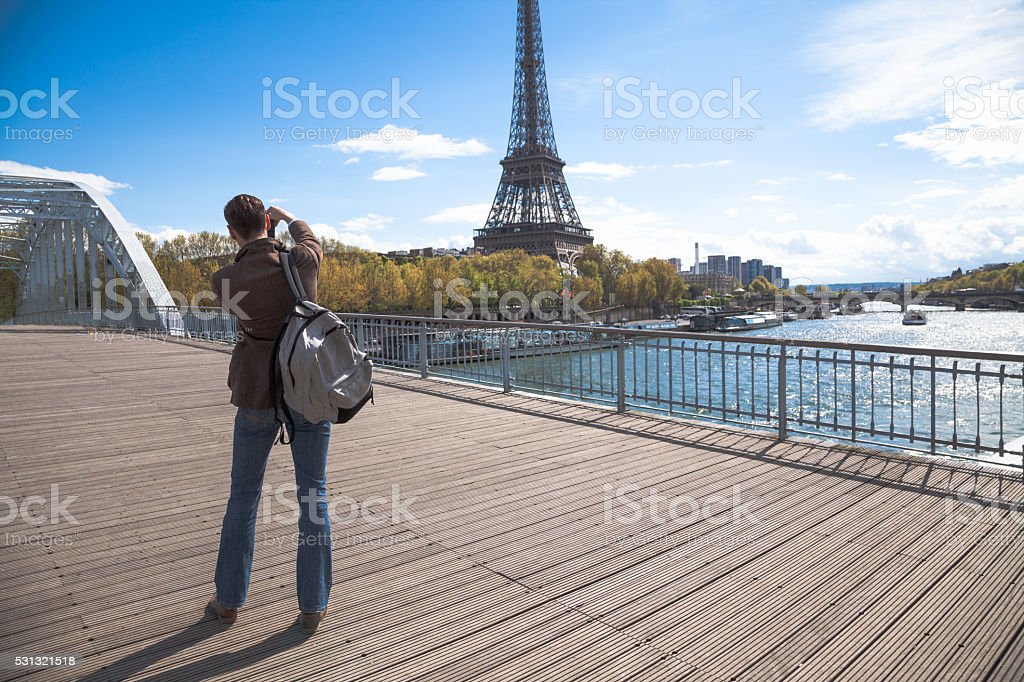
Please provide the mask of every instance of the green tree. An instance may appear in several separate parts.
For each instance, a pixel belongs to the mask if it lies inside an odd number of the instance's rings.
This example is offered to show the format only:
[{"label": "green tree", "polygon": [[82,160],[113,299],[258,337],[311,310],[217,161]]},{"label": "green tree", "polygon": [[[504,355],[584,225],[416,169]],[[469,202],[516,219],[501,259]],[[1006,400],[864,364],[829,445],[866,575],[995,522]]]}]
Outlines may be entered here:
[{"label": "green tree", "polygon": [[617,293],[619,303],[633,307],[641,307],[650,305],[657,293],[656,283],[648,270],[638,265],[629,270],[619,278],[618,283],[619,289]]},{"label": "green tree", "polygon": [[643,262],[642,267],[650,274],[655,286],[655,292],[653,298],[654,302],[661,304],[673,301],[678,297],[681,290],[681,279],[677,274],[675,266],[665,260],[657,258],[651,258]]}]

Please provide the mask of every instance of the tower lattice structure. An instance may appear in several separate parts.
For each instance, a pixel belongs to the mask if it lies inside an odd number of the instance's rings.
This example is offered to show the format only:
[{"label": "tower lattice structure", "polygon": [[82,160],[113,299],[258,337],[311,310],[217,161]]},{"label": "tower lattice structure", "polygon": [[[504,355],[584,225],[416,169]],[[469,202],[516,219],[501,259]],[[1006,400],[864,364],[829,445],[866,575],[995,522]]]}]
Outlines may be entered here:
[{"label": "tower lattice structure", "polygon": [[538,0],[518,0],[515,81],[510,133],[506,156],[501,162],[503,171],[485,227],[475,230],[475,246],[483,252],[520,248],[532,254],[544,254],[570,266],[583,247],[595,241],[590,230],[582,226],[563,174],[565,162],[559,158],[554,135],[546,79]]}]

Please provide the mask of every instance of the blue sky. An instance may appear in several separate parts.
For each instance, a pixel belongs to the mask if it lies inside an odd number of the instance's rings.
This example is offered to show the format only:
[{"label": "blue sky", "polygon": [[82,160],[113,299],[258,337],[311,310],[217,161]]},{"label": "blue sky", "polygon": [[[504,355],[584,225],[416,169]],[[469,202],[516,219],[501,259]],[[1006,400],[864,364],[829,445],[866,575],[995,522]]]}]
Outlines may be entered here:
[{"label": "blue sky", "polygon": [[[604,0],[541,0],[546,63],[556,137],[580,216],[599,241],[638,257],[692,257],[694,240],[705,253],[730,253],[781,265],[794,282],[914,279],[993,261],[1024,258],[1024,108],[1014,96],[1024,79],[1024,8],[1017,2],[744,3]],[[516,6],[512,0],[408,2],[88,3],[0,2],[0,30],[8,57],[0,64],[0,88],[16,98],[35,88],[49,92],[55,77],[71,111],[35,119],[16,109],[0,120],[0,172],[85,174],[135,226],[159,236],[224,227],[220,208],[236,192],[252,193],[290,209],[328,236],[375,250],[433,245],[468,246],[494,194],[506,145],[511,106]],[[294,94],[313,81],[343,104],[379,89],[389,94],[365,110],[316,118],[307,103],[294,119],[272,113],[291,106],[272,92],[286,78],[298,79]],[[691,95],[734,90],[750,104],[745,110],[720,99],[692,114],[683,110]],[[670,111],[666,96],[644,102],[635,118],[631,99],[654,83],[683,104]],[[71,139],[43,141],[55,129],[70,130]],[[979,89],[992,84],[994,97],[979,100]],[[264,96],[270,96],[271,116],[264,118]],[[299,132],[321,136],[295,140]]]}]

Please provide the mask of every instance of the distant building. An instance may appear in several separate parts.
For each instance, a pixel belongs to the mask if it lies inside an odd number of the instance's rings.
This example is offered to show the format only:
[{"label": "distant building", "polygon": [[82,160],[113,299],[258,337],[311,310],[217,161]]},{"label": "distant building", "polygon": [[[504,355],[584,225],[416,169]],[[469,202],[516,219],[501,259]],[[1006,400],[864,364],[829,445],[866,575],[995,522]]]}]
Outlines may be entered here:
[{"label": "distant building", "polygon": [[734,281],[732,277],[726,272],[709,272],[700,274],[684,273],[682,276],[684,283],[701,291],[710,290],[716,294],[722,294],[731,293],[733,289]]},{"label": "distant building", "polygon": [[458,249],[442,247],[424,247],[406,250],[398,250],[390,251],[385,254],[387,258],[416,258],[418,257],[427,258],[447,256],[460,257],[475,255],[477,251],[473,248]]},{"label": "distant building", "polygon": [[709,273],[714,272],[720,272],[724,273],[728,272],[728,266],[727,257],[724,255],[710,255],[707,259],[707,270]]},{"label": "distant building", "polygon": [[681,259],[677,258],[669,258],[667,261],[673,265],[678,274],[682,269],[682,263]]},{"label": "distant building", "polygon": [[745,286],[749,285],[754,280],[758,277],[764,275],[763,261],[760,259],[751,259],[743,263],[742,268],[742,272],[741,283]]},{"label": "distant building", "polygon": [[738,281],[742,282],[742,258],[738,256],[729,256],[727,260],[727,272]]}]

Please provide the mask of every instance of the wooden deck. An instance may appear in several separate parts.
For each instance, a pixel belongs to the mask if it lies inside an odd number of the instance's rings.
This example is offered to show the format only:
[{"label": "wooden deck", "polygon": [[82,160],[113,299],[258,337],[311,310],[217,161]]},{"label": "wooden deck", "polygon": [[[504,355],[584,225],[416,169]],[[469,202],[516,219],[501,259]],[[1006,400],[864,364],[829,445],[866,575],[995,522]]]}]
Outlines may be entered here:
[{"label": "wooden deck", "polygon": [[[227,489],[233,413],[225,384],[228,355],[183,344],[0,327],[0,494],[20,502],[35,494],[49,500],[53,483],[77,522],[35,525],[19,517],[3,526],[0,652],[37,655],[76,654],[75,668],[36,670],[0,669],[0,679],[456,680],[1020,680],[1024,674],[1024,519],[1013,503],[1024,498],[1018,475],[776,440],[757,434],[606,410],[381,372],[375,405],[333,433],[328,478],[333,499],[391,497],[394,484],[416,519],[334,521],[334,588],[328,617],[316,637],[303,638],[295,627],[293,523],[260,522],[249,603],[231,628],[205,617]],[[286,491],[293,481],[289,453],[280,446],[272,453],[266,483]],[[621,485],[632,500],[659,494],[655,514],[615,502]],[[64,537],[64,544],[40,545],[39,536]],[[274,499],[274,514],[288,508]]]}]

